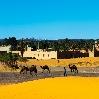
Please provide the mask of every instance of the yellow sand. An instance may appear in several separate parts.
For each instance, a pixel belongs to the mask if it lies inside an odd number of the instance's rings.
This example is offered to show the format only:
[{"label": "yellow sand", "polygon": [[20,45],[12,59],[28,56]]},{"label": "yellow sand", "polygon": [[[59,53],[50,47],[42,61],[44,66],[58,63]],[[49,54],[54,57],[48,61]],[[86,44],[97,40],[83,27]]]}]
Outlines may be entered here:
[{"label": "yellow sand", "polygon": [[0,88],[0,99],[99,99],[99,78],[93,78],[87,77],[89,78],[83,77],[85,78],[79,77],[61,77],[59,78],[51,78],[39,80],[31,81],[18,84],[8,85],[1,85]]}]

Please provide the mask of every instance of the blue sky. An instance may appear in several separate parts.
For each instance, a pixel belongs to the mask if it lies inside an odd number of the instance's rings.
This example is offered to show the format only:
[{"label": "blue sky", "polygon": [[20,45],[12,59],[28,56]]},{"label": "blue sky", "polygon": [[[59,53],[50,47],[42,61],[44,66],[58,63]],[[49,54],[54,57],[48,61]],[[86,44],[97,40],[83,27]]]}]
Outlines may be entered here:
[{"label": "blue sky", "polygon": [[95,38],[93,39],[99,38],[99,1],[97,0],[0,0],[0,38],[10,37],[14,36],[17,38],[34,38],[32,37],[39,39],[52,39],[71,38],[75,38],[73,39],[80,38]]}]

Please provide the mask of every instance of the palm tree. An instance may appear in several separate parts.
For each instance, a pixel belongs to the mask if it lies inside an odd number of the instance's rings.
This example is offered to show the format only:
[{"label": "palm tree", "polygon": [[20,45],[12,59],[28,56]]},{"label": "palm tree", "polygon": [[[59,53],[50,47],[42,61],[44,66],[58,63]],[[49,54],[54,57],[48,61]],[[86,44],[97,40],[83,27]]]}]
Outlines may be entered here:
[{"label": "palm tree", "polygon": [[23,40],[23,38],[22,38],[20,46],[20,47],[21,54],[22,58],[25,50],[25,42]]}]

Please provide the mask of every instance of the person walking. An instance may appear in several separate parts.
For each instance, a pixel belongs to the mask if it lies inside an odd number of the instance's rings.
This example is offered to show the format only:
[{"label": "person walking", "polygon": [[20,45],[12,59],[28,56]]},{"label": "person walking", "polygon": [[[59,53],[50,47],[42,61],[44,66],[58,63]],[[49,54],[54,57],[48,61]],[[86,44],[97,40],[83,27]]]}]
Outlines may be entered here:
[{"label": "person walking", "polygon": [[64,69],[64,76],[67,76],[67,72],[65,66]]}]

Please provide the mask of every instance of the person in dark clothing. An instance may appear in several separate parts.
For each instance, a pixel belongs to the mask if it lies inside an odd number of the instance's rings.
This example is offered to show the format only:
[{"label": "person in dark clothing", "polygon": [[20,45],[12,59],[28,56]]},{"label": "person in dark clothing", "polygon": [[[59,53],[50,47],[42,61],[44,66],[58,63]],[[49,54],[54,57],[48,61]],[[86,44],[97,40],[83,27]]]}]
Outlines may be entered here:
[{"label": "person in dark clothing", "polygon": [[65,66],[64,69],[64,76],[67,76],[67,72]]}]

